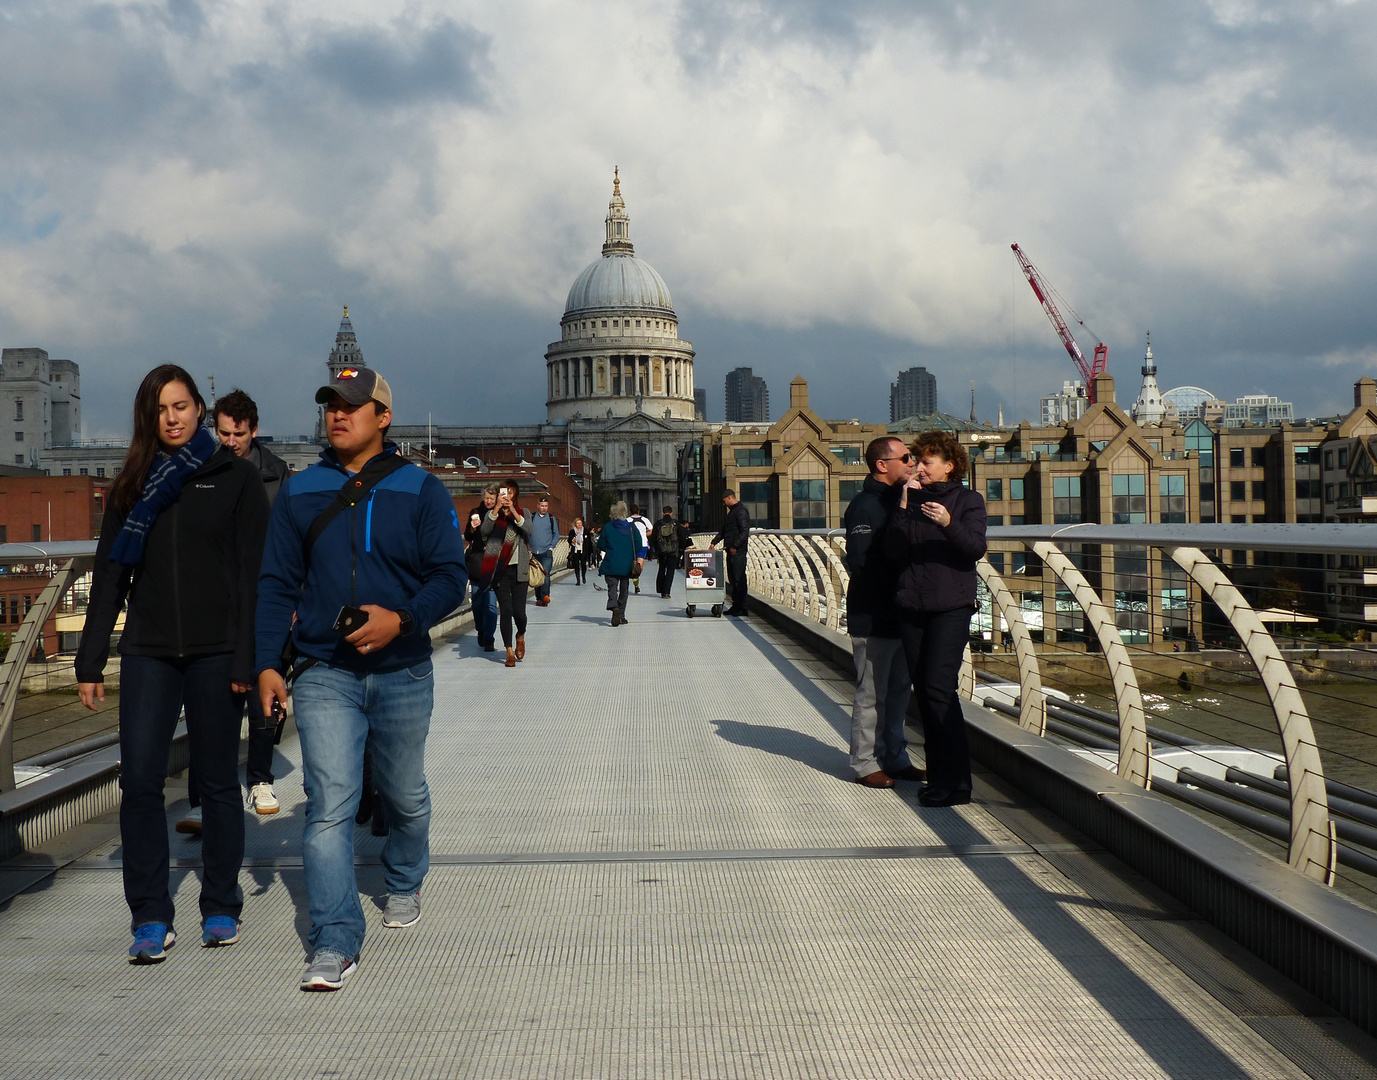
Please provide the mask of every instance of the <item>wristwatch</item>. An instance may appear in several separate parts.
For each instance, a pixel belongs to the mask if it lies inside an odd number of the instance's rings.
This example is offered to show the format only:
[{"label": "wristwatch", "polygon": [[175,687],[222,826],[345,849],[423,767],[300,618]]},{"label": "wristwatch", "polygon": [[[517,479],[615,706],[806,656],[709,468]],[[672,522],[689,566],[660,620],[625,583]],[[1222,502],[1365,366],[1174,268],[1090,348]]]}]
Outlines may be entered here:
[{"label": "wristwatch", "polygon": [[400,622],[400,636],[408,636],[413,632],[414,626],[414,622],[410,613],[406,611],[399,611],[398,614]]}]

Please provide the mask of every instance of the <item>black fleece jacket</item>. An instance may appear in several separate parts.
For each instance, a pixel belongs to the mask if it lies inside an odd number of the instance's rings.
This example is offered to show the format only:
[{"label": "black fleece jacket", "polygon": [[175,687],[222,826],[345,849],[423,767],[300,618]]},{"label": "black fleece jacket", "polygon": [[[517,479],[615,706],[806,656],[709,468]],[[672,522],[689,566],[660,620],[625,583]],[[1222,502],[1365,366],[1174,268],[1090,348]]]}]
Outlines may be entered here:
[{"label": "black fleece jacket", "polygon": [[132,568],[113,562],[109,555],[125,519],[112,509],[105,515],[96,554],[90,599],[75,665],[78,682],[101,682],[118,613],[127,598],[128,612],[119,645],[119,654],[175,658],[233,652],[232,680],[244,683],[254,682],[254,624],[258,577],[268,518],[268,501],[258,467],[223,446],[186,480],[179,497],[158,516],[149,533],[142,564]]},{"label": "black fleece jacket", "polygon": [[[895,602],[902,613],[920,614],[974,606],[976,598],[976,563],[986,552],[987,513],[983,497],[958,482],[948,481],[908,491],[908,508],[893,507],[883,539],[884,556],[899,571]],[[942,529],[920,512],[921,503],[939,501],[951,514],[951,523]]]},{"label": "black fleece jacket", "polygon": [[901,494],[902,485],[888,485],[869,475],[863,483],[862,491],[851,500],[844,514],[843,525],[846,535],[845,562],[850,576],[847,594],[848,633],[856,637],[899,637],[899,630],[894,598],[898,572],[897,567],[884,558],[882,547],[883,535]]}]

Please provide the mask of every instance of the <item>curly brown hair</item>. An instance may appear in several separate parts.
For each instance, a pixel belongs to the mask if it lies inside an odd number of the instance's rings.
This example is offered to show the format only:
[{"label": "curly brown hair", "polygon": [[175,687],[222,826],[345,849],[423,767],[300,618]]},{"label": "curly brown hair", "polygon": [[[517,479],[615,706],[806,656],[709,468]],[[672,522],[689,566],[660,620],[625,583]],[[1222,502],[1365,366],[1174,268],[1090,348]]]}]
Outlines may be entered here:
[{"label": "curly brown hair", "polygon": [[969,470],[969,458],[966,450],[951,433],[938,430],[930,430],[919,434],[909,448],[917,459],[933,453],[954,465],[949,480],[958,481],[963,479]]}]

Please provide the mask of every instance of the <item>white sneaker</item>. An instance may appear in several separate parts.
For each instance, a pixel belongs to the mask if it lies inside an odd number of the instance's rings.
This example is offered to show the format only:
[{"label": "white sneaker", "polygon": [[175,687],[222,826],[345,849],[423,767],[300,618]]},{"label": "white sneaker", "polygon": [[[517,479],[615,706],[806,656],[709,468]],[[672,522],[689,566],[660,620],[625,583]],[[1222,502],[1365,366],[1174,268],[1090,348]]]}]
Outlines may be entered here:
[{"label": "white sneaker", "polygon": [[193,807],[175,824],[175,832],[199,837],[202,831],[202,809],[198,807]]},{"label": "white sneaker", "polygon": [[250,788],[249,803],[258,815],[266,816],[278,813],[280,809],[280,803],[270,783],[259,783]]}]

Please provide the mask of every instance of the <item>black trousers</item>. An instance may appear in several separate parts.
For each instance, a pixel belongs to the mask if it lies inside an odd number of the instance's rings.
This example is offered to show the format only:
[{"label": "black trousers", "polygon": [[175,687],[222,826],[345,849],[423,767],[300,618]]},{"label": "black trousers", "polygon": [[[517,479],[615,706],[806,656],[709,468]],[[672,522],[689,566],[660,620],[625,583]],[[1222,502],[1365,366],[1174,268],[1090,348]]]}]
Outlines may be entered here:
[{"label": "black trousers", "polygon": [[664,595],[671,594],[677,562],[673,555],[660,554],[656,580],[657,594]]},{"label": "black trousers", "polygon": [[913,690],[913,699],[918,708],[924,734],[928,782],[934,789],[970,791],[972,787],[969,750],[965,723],[957,692],[958,679],[964,650],[968,642],[974,608],[960,608],[947,611],[918,614],[905,613],[900,629]]},{"label": "black trousers", "polygon": [[513,620],[518,634],[524,635],[527,628],[527,602],[528,582],[517,580],[515,573],[508,568],[499,579],[494,588],[498,600],[501,635],[505,646],[510,649],[514,644],[513,631]]},{"label": "black trousers", "polygon": [[575,574],[576,580],[576,584],[586,583],[587,565],[587,557],[581,554],[574,554],[569,557],[569,565]]},{"label": "black trousers", "polygon": [[181,659],[124,655],[121,666],[119,703],[122,797],[120,811],[124,887],[133,929],[146,922],[174,923],[174,910],[169,885],[169,843],[164,797],[169,748],[180,710],[185,709],[192,772],[197,777],[203,804],[201,917],[224,915],[239,918],[243,898],[238,882],[244,848],[244,813],[237,773],[237,762],[242,711],[231,688],[232,653]]},{"label": "black trousers", "polygon": [[747,552],[739,548],[735,554],[726,554],[726,564],[730,590],[730,609],[745,611],[747,604]]},{"label": "black trousers", "polygon": [[[274,780],[272,769],[275,742],[276,722],[265,722],[262,716],[261,703],[256,690],[251,690],[248,694],[235,694],[236,705],[242,715],[245,705],[250,709],[248,732],[248,751],[246,765],[246,784],[250,789],[258,783],[272,784]],[[199,783],[194,769],[188,771],[188,801],[192,808],[201,806]]]}]

